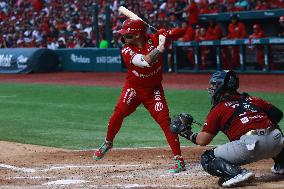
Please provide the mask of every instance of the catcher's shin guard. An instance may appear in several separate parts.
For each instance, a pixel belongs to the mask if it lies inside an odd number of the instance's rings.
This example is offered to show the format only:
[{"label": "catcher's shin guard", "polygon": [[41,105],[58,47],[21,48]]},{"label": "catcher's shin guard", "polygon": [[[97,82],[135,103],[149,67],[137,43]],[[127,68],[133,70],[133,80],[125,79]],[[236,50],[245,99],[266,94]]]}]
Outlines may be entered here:
[{"label": "catcher's shin guard", "polygon": [[102,159],[105,155],[107,151],[111,149],[113,146],[113,145],[112,141],[109,141],[105,140],[105,141],[100,147],[97,151],[96,150],[93,156],[93,159],[98,160]]},{"label": "catcher's shin guard", "polygon": [[174,173],[180,173],[178,172],[184,171],[186,170],[185,163],[183,157],[179,155],[176,155],[174,158],[175,163],[173,167],[169,170],[169,172]]},{"label": "catcher's shin guard", "polygon": [[241,167],[240,167],[236,165],[232,164],[224,159],[215,157],[214,153],[214,149],[212,149],[204,152],[201,157],[201,164],[204,170],[210,174],[214,176],[223,177],[227,177],[231,178],[241,173],[242,171]]},{"label": "catcher's shin guard", "polygon": [[275,165],[271,167],[271,172],[275,174],[277,174],[284,175],[284,165],[278,164],[273,164]]},{"label": "catcher's shin guard", "polygon": [[272,166],[271,171],[275,174],[279,174],[284,175],[284,147],[281,152],[275,157],[273,159],[275,163],[273,167]]}]

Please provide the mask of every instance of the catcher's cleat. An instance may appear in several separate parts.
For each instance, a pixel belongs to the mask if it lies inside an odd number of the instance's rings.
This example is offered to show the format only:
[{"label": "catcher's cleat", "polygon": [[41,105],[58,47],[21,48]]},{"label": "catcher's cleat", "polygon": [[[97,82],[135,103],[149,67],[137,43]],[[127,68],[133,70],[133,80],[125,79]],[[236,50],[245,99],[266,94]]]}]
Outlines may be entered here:
[{"label": "catcher's cleat", "polygon": [[113,147],[113,143],[110,141],[106,141],[105,139],[105,141],[100,147],[97,151],[95,151],[93,158],[93,159],[98,160],[102,159],[105,155],[107,151],[111,149]]},{"label": "catcher's cleat", "polygon": [[271,168],[271,172],[275,174],[277,174],[284,175],[284,166],[280,164],[276,164]]},{"label": "catcher's cleat", "polygon": [[186,169],[185,165],[187,164],[185,163],[183,157],[179,155],[176,155],[174,158],[175,163],[173,167],[168,171],[171,173],[178,173],[182,171],[185,171]]},{"label": "catcher's cleat", "polygon": [[248,181],[254,177],[254,174],[245,169],[243,169],[239,174],[231,178],[225,178],[221,177],[218,182],[219,185],[223,187],[233,187],[238,185],[244,182]]}]

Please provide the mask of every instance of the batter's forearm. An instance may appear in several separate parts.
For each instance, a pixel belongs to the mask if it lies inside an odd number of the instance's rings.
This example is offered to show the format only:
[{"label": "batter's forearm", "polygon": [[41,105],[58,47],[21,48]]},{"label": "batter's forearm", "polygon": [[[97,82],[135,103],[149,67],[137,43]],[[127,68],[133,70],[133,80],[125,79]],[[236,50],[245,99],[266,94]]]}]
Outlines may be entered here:
[{"label": "batter's forearm", "polygon": [[161,53],[158,49],[156,49],[152,50],[149,54],[145,55],[144,56],[144,60],[146,61],[151,65],[153,65],[154,62],[157,62]]}]

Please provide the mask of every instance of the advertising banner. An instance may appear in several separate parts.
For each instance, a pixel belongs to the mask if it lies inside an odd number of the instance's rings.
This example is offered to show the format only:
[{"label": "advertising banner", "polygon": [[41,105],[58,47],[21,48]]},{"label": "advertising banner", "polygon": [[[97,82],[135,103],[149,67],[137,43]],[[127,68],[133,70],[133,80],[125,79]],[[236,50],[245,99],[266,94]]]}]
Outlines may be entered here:
[{"label": "advertising banner", "polygon": [[55,50],[57,54],[62,65],[62,70],[65,71],[88,71],[109,72],[114,72],[121,71],[122,69],[121,58],[119,49],[115,48],[110,49],[88,48],[80,49],[59,49]]},{"label": "advertising banner", "polygon": [[59,64],[57,56],[54,51],[48,49],[28,48],[8,48],[6,49],[0,49],[0,73],[19,73],[42,72],[51,72],[58,71],[59,67]]}]

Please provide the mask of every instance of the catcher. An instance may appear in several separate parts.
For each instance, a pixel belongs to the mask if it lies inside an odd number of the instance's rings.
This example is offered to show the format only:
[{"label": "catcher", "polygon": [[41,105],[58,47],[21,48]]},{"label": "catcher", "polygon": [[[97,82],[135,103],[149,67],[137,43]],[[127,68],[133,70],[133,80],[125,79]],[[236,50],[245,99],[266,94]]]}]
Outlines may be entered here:
[{"label": "catcher", "polygon": [[204,146],[209,144],[220,130],[227,136],[230,141],[213,149],[208,150],[203,153],[201,157],[201,164],[205,171],[214,176],[220,177],[218,184],[223,187],[230,187],[235,186],[254,177],[253,173],[239,166],[257,161],[262,159],[273,158],[275,163],[271,170],[274,174],[284,174],[284,139],[283,134],[278,125],[283,116],[283,112],[273,105],[257,97],[250,96],[246,93],[240,94],[237,90],[239,87],[239,80],[236,74],[232,71],[217,71],[211,76],[209,84],[210,84],[208,91],[211,96],[212,107],[206,118],[206,121],[202,129],[198,134],[191,131],[191,126],[194,121],[191,115],[183,113],[173,118],[171,124],[171,131],[180,135],[198,145]]}]

